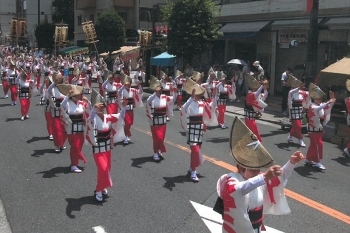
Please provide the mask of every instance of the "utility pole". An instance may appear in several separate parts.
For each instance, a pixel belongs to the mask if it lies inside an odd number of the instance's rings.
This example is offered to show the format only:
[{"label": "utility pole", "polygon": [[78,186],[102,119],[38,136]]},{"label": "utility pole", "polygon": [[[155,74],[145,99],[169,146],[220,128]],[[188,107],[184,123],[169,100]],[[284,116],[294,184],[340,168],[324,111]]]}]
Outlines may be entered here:
[{"label": "utility pole", "polygon": [[38,26],[40,23],[40,13],[41,15],[40,8],[40,0],[38,0]]},{"label": "utility pole", "polygon": [[317,74],[317,66],[318,44],[319,33],[318,22],[318,18],[319,0],[313,0],[313,4],[312,9],[310,13],[310,27],[308,32],[307,43],[306,69],[305,72],[305,83],[308,88],[310,82],[313,82]]}]

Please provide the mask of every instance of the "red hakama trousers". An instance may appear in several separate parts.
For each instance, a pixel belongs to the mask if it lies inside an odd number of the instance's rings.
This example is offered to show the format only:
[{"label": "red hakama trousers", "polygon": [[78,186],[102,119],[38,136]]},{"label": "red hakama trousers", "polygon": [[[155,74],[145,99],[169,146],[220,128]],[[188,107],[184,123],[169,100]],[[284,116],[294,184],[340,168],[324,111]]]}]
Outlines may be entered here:
[{"label": "red hakama trousers", "polygon": [[158,153],[159,150],[161,153],[165,153],[166,152],[166,148],[164,144],[165,137],[166,131],[166,124],[162,125],[152,125],[150,126],[152,134],[153,143],[153,147],[154,153]]},{"label": "red hakama trousers", "polygon": [[10,85],[11,96],[11,100],[13,101],[17,101],[18,89],[17,85]]},{"label": "red hakama trousers", "polygon": [[36,86],[38,90],[40,86],[40,83],[41,75],[36,75]]},{"label": "red hakama trousers", "polygon": [[46,124],[47,130],[49,135],[53,135],[53,130],[52,121],[53,123],[52,117],[53,119],[51,111],[45,111],[44,114],[45,114]]},{"label": "red hakama trousers", "polygon": [[28,115],[30,104],[30,98],[20,98],[21,111],[21,115],[24,116]]},{"label": "red hakama trousers", "polygon": [[292,126],[290,132],[290,136],[292,136],[300,140],[303,139],[303,136],[301,132],[302,124],[302,120],[300,119],[293,119],[291,120],[292,122]]},{"label": "red hakama trousers", "polygon": [[226,105],[218,105],[218,113],[219,111],[218,118],[218,123],[220,124],[224,124],[224,115],[226,111]]},{"label": "red hakama trousers", "polygon": [[58,117],[52,117],[53,134],[54,140],[54,145],[57,147],[62,147],[64,144],[67,138],[67,133],[66,135],[65,129],[62,123],[60,118]]},{"label": "red hakama trousers", "polygon": [[195,171],[198,166],[199,168],[200,164],[200,154],[201,144],[193,144],[195,145],[190,145],[191,152],[190,156],[191,156],[190,166],[192,171]]},{"label": "red hakama trousers", "polygon": [[177,95],[176,101],[177,103],[178,108],[181,108],[182,106],[182,97],[183,99],[182,95]]},{"label": "red hakama trousers", "polygon": [[79,162],[79,160],[83,160],[84,163],[86,163],[86,159],[82,152],[82,149],[84,141],[84,133],[75,133],[73,134],[67,134],[67,136],[70,146],[70,152],[71,166],[78,166]]},{"label": "red hakama trousers", "polygon": [[7,95],[8,93],[9,88],[8,81],[6,80],[2,80],[3,89],[4,93],[4,95]]},{"label": "red hakama trousers", "polygon": [[310,144],[308,150],[307,149],[306,159],[310,161],[317,162],[315,163],[320,162],[321,159],[323,159],[323,139],[322,141],[323,132],[310,132],[308,133],[310,140]]},{"label": "red hakama trousers", "polygon": [[104,190],[104,189],[112,187],[113,185],[110,173],[111,169],[111,150],[107,150],[109,151],[98,153],[94,153],[93,156],[96,164],[97,170],[97,180],[96,191],[99,192]]},{"label": "red hakama trousers", "polygon": [[260,142],[262,142],[262,139],[259,133],[259,132],[255,119],[251,119],[245,118],[245,123],[248,128],[255,134]]},{"label": "red hakama trousers", "polygon": [[68,81],[70,85],[72,82],[73,77],[74,79],[74,75],[70,74],[69,76],[68,74]]},{"label": "red hakama trousers", "polygon": [[124,128],[124,130],[125,136],[130,137],[131,137],[131,130],[130,132],[131,127],[133,124],[134,116],[134,112],[132,111],[127,110],[125,114],[124,123],[125,123]]},{"label": "red hakama trousers", "polygon": [[105,96],[104,92],[104,88],[102,87],[102,83],[99,83],[99,89],[100,95],[104,97]]},{"label": "red hakama trousers", "polygon": [[119,107],[117,103],[109,103],[108,105],[107,103],[106,110],[107,114],[117,114],[119,109]]},{"label": "red hakama trousers", "polygon": [[92,75],[88,75],[88,84],[89,88],[91,88],[92,80]]}]

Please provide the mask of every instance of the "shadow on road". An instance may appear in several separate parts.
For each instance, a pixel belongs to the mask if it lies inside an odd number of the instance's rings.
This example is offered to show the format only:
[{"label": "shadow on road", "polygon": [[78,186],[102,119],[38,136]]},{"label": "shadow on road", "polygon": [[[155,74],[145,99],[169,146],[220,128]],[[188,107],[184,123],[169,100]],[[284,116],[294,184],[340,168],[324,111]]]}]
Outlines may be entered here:
[{"label": "shadow on road", "polygon": [[[71,173],[70,167],[56,167],[54,168],[53,168],[49,170],[36,173],[37,174],[43,174],[43,178],[50,178],[57,177],[57,174],[66,174]],[[85,170],[84,169],[78,166],[81,170]]]},{"label": "shadow on road", "polygon": [[77,217],[71,213],[74,211],[81,211],[81,207],[88,204],[90,205],[101,206],[103,202],[101,203],[99,203],[95,200],[93,194],[92,196],[88,196],[77,198],[68,198],[64,199],[68,202],[66,209],[66,215],[70,218],[74,219]]},{"label": "shadow on road", "polygon": [[311,177],[315,172],[319,172],[319,170],[317,170],[317,168],[309,166],[299,166],[294,169],[295,171],[296,172],[301,176],[308,178],[317,180],[317,178],[315,177]]},{"label": "shadow on road", "polygon": [[21,121],[20,117],[15,117],[17,118],[8,118],[7,117],[6,122],[17,121]]},{"label": "shadow on road", "polygon": [[7,104],[0,104],[0,107],[11,106],[11,104],[9,103]]},{"label": "shadow on road", "polygon": [[[189,171],[186,175],[182,175],[173,177],[164,177],[162,178],[166,181],[163,187],[170,190],[171,191],[176,187],[176,183],[177,184],[183,183],[182,184],[187,182],[194,183],[190,178],[190,174]],[[205,176],[201,176],[198,172],[197,174],[198,178],[202,178]]]},{"label": "shadow on road", "polygon": [[259,135],[263,138],[271,136],[279,135],[283,134],[286,135],[286,139],[287,141],[288,132],[283,130],[273,130],[275,131],[270,131],[270,133],[264,134]]},{"label": "shadow on road", "polygon": [[275,144],[278,148],[288,151],[294,151],[296,147],[297,148],[301,148],[299,147],[301,146],[295,143],[292,143],[285,142],[281,143]]},{"label": "shadow on road", "polygon": [[183,131],[182,131],[178,133],[182,134],[180,135],[182,136],[186,136],[187,133]]},{"label": "shadow on road", "polygon": [[133,167],[142,168],[142,165],[149,162],[156,162],[154,161],[152,156],[148,156],[146,157],[132,158],[132,160],[131,158],[132,162],[131,166]]},{"label": "shadow on road", "polygon": [[26,141],[28,144],[34,142],[42,140],[48,140],[49,141],[47,136],[43,137],[31,137],[33,138]]},{"label": "shadow on road", "polygon": [[225,137],[218,137],[214,138],[206,139],[207,142],[220,143],[225,143],[229,142],[229,138]]},{"label": "shadow on road", "polygon": [[48,153],[49,154],[57,154],[54,149],[43,149],[39,150],[34,150],[34,153],[30,155],[33,157],[38,157],[40,156]]},{"label": "shadow on road", "polygon": [[337,157],[339,158],[330,159],[334,161],[335,161],[344,166],[350,167],[350,158],[348,157]]}]

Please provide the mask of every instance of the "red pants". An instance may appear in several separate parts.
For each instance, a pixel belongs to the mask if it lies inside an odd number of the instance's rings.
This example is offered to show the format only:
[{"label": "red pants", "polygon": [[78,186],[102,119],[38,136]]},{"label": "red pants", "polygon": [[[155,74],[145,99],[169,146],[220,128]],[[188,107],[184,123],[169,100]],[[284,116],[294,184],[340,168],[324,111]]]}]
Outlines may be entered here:
[{"label": "red pants", "polygon": [[89,75],[88,81],[88,85],[91,89],[92,80],[92,77],[93,76]]},{"label": "red pants", "polygon": [[111,169],[111,152],[109,149],[109,151],[98,153],[94,153],[93,156],[96,164],[97,170],[97,180],[96,191],[98,192],[102,191],[106,188],[112,187],[113,185],[110,173]]},{"label": "red pants", "polygon": [[103,86],[102,88],[102,83],[99,83],[99,89],[100,95],[104,97],[105,96]]},{"label": "red pants", "polygon": [[259,132],[255,119],[251,119],[245,118],[245,123],[248,128],[255,134],[260,142],[262,142],[262,139],[259,133]]},{"label": "red pants", "polygon": [[76,133],[74,134],[67,134],[67,136],[70,146],[70,152],[71,166],[76,166],[79,164],[79,160],[83,160],[84,163],[86,163],[86,159],[82,152],[82,149],[84,141],[84,133]]},{"label": "red pants", "polygon": [[164,144],[165,137],[166,131],[166,126],[165,124],[163,125],[158,125],[154,126],[152,125],[150,126],[152,134],[153,144],[153,149],[154,153],[158,153],[159,150],[162,153],[166,152],[166,148]]},{"label": "red pants", "polygon": [[52,115],[51,111],[46,111],[44,112],[45,116],[47,129],[49,135],[52,135],[53,133],[53,128],[52,124],[53,120],[52,119]]},{"label": "red pants", "polygon": [[131,137],[131,130],[130,132],[131,127],[133,124],[134,116],[134,112],[132,111],[126,111],[124,121],[125,125],[124,126],[124,130],[125,136],[130,137]]},{"label": "red pants", "polygon": [[68,81],[70,85],[72,82],[73,77],[74,79],[74,75],[68,75]]},{"label": "red pants", "polygon": [[310,139],[310,144],[308,150],[307,149],[306,159],[310,161],[317,162],[315,163],[320,162],[321,159],[323,159],[323,139],[322,141],[323,132],[319,132],[313,133],[309,132],[308,134]]},{"label": "red pants", "polygon": [[224,124],[224,115],[226,111],[226,105],[218,105],[218,113],[219,111],[218,118],[218,123],[220,124]]},{"label": "red pants", "polygon": [[21,116],[24,116],[28,115],[30,104],[30,99],[28,98],[20,98],[21,112]]},{"label": "red pants", "polygon": [[292,120],[292,126],[290,132],[290,136],[292,136],[300,140],[303,139],[303,136],[301,132],[302,123],[301,119],[295,119],[297,120]]},{"label": "red pants", "polygon": [[119,107],[117,103],[109,103],[108,105],[107,103],[106,110],[107,114],[117,114],[119,109]]},{"label": "red pants", "polygon": [[57,147],[62,147],[64,144],[67,138],[67,133],[66,135],[65,129],[62,123],[60,118],[58,117],[52,117],[53,134],[54,140],[54,145]]},{"label": "red pants", "polygon": [[36,86],[39,90],[40,85],[40,81],[41,77],[42,76],[38,75],[36,77]]},{"label": "red pants", "polygon": [[177,100],[176,98],[177,105],[180,109],[182,106],[182,95],[177,95]]},{"label": "red pants", "polygon": [[13,101],[17,101],[18,89],[17,85],[10,85],[11,96],[11,100]]},{"label": "red pants", "polygon": [[190,156],[191,156],[190,166],[192,171],[193,171],[197,170],[195,169],[200,166],[200,157],[199,159],[200,154],[198,153],[200,153],[201,145],[197,145],[199,144],[195,145],[190,145],[191,152]]},{"label": "red pants", "polygon": [[8,81],[6,80],[2,80],[3,90],[5,95],[9,94],[8,93],[9,88]]}]

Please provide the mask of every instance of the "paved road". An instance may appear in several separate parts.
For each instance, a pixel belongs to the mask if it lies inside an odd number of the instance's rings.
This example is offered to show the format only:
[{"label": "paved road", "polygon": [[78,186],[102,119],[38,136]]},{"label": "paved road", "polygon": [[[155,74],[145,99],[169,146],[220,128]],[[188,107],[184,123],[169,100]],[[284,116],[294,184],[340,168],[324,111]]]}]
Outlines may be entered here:
[{"label": "paved road", "polygon": [[[83,151],[88,160],[88,164],[82,165],[85,171],[81,174],[69,173],[69,150],[56,154],[52,143],[47,138],[42,107],[36,105],[40,97],[33,97],[29,120],[20,121],[20,106],[10,106],[9,99],[0,99],[1,116],[0,121],[1,136],[0,145],[1,150],[0,161],[0,194],[11,229],[13,233],[37,233],[94,232],[93,228],[101,226],[109,233],[122,232],[210,232],[193,207],[190,201],[212,207],[216,199],[215,185],[218,178],[229,170],[225,169],[234,163],[229,154],[229,129],[210,128],[206,134],[203,150],[207,160],[198,170],[200,174],[200,182],[195,184],[190,181],[187,172],[189,160],[188,146],[179,122],[179,112],[176,111],[167,128],[167,147],[168,151],[165,155],[165,160],[158,164],[153,162],[151,158],[152,153],[150,132],[144,109],[136,109],[135,125],[132,129],[132,143],[126,147],[118,143],[113,152],[113,163],[112,174],[114,186],[110,191],[110,196],[104,204],[95,203],[92,196],[95,185],[96,171],[90,147],[85,145]],[[281,231],[290,233],[349,232],[350,216],[350,203],[346,195],[350,193],[349,180],[349,172],[350,160],[343,157],[340,148],[333,144],[325,143],[324,148],[326,172],[322,173],[301,165],[297,167],[288,184],[286,192],[292,212],[289,216],[266,216],[265,224]],[[263,144],[273,156],[277,164],[284,164],[292,152],[299,149],[306,154],[306,148],[300,148],[296,145],[286,143],[287,132],[281,131],[278,125],[262,122],[258,125],[264,140]],[[228,114],[226,120],[228,126],[232,122],[234,114]],[[310,142],[306,136],[305,143]],[[0,96],[4,96],[1,89]]]}]

